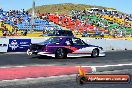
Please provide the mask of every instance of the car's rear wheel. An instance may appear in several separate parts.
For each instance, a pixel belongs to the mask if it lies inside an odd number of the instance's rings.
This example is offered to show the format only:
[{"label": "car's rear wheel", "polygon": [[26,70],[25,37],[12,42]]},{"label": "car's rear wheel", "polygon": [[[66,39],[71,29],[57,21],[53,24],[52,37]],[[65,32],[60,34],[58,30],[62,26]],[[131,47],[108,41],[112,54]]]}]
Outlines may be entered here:
[{"label": "car's rear wheel", "polygon": [[93,57],[97,57],[99,54],[99,50],[97,49],[93,49],[91,56]]},{"label": "car's rear wheel", "polygon": [[62,59],[66,58],[67,57],[67,53],[66,53],[65,49],[61,48],[59,48],[56,50],[55,57],[55,58]]}]

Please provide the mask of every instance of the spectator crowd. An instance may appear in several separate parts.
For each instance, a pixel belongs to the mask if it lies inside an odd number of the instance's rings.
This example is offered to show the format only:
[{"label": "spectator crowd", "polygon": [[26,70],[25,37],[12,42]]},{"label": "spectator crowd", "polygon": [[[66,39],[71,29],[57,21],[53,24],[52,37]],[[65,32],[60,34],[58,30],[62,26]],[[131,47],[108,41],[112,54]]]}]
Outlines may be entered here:
[{"label": "spectator crowd", "polygon": [[3,36],[12,36],[16,35],[14,36],[18,35],[17,32],[19,30],[17,26],[18,24],[22,24],[23,21],[28,22],[30,22],[31,18],[31,16],[28,12],[28,11],[23,10],[25,9],[18,10],[14,10],[4,11],[1,7],[0,12],[0,25],[1,23],[0,27],[2,31]]},{"label": "spectator crowd", "polygon": [[[36,27],[35,28],[36,30],[43,31],[43,32],[48,29],[55,29],[50,25],[49,24],[49,22],[53,22],[53,23],[58,25],[61,27],[65,27],[68,29],[72,30],[76,35],[87,36],[99,36],[104,37],[104,35],[106,35],[114,37],[114,38],[119,37],[126,37],[126,35],[132,36],[132,15],[124,14],[121,13],[115,10],[110,10],[95,8],[90,8],[92,9],[78,10],[72,10],[69,15],[63,14],[54,14],[50,13],[38,14],[37,15],[36,23],[38,23]],[[18,35],[18,31],[22,29],[23,31],[22,35],[26,35],[28,31],[30,26],[32,25],[31,20],[32,22],[31,15],[28,11],[23,10],[25,9],[18,10],[14,10],[4,11],[1,7],[0,12],[0,26],[3,36],[12,35]],[[47,24],[48,26],[46,27],[43,26]],[[42,23],[41,25],[40,27],[40,23]],[[47,28],[50,27],[51,26],[51,28]]]},{"label": "spectator crowd", "polygon": [[[93,10],[81,10],[83,11],[72,10],[70,13],[70,15],[60,14],[54,14],[48,13],[42,14],[38,14],[39,17],[45,20],[47,20],[51,22],[53,22],[58,25],[62,26],[74,31],[77,34],[81,34],[83,36],[91,36],[91,32],[93,36],[99,35],[102,36],[106,35],[110,36],[110,35],[114,37],[126,37],[126,35],[132,35],[132,23],[131,25],[132,19],[132,15],[123,14],[115,10],[107,10],[103,9],[93,8]],[[123,20],[123,23],[119,21]],[[108,15],[108,19],[107,17]]]}]

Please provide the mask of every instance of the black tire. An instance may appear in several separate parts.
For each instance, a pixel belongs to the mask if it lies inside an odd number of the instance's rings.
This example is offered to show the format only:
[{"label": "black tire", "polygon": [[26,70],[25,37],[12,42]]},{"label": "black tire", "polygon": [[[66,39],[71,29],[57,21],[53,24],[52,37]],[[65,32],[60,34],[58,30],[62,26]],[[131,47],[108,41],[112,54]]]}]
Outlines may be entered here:
[{"label": "black tire", "polygon": [[55,53],[55,58],[59,59],[63,59],[67,58],[67,54],[65,49],[61,48],[58,48]]},{"label": "black tire", "polygon": [[98,57],[99,55],[99,50],[97,49],[93,49],[91,56],[92,57]]}]

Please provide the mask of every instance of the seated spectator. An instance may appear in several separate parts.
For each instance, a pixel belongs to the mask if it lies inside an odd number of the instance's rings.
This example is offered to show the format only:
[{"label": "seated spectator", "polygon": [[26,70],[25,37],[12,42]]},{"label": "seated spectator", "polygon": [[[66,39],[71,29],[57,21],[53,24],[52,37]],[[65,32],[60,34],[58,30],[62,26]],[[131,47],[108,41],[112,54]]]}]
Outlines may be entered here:
[{"label": "seated spectator", "polygon": [[3,36],[7,36],[7,30],[5,25],[4,28],[2,31]]},{"label": "seated spectator", "polygon": [[27,31],[26,29],[23,33],[23,36],[27,36]]},{"label": "seated spectator", "polygon": [[104,32],[101,32],[100,37],[104,37]]},{"label": "seated spectator", "polygon": [[89,36],[88,32],[84,31],[82,35],[82,37],[88,37]]}]

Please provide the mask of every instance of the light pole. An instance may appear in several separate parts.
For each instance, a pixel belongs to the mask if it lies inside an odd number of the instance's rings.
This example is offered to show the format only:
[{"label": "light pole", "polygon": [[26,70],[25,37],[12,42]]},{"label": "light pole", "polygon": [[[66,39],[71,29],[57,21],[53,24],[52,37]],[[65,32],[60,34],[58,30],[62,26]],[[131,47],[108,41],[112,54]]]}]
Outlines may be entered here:
[{"label": "light pole", "polygon": [[35,0],[33,0],[32,5],[32,11],[31,22],[31,26],[30,33],[32,33],[34,24],[35,11]]}]

